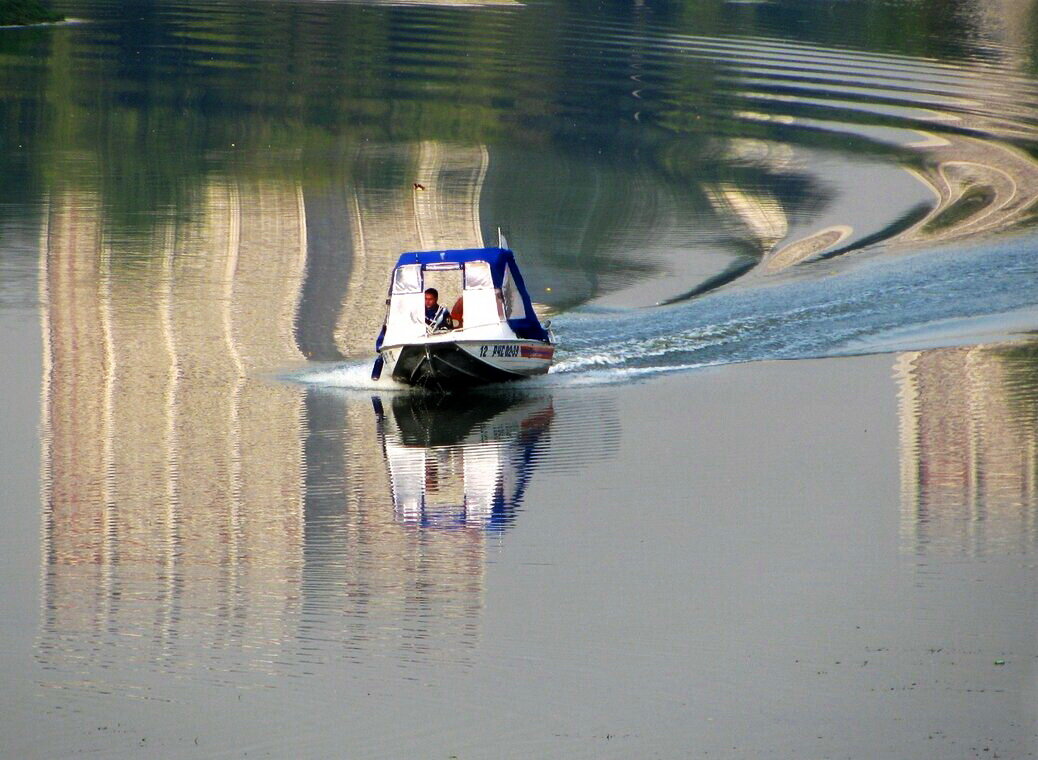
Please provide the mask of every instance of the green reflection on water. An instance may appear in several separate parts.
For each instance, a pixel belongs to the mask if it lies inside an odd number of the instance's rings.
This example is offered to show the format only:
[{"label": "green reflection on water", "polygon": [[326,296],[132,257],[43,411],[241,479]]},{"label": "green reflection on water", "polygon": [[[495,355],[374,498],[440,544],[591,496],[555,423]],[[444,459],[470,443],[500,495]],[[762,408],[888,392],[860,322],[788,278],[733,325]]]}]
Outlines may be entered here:
[{"label": "green reflection on water", "polygon": [[[805,172],[751,166],[728,159],[717,143],[729,137],[754,138],[918,165],[920,155],[861,133],[798,128],[783,119],[832,116],[844,124],[890,126],[898,122],[875,111],[854,112],[800,104],[793,107],[773,99],[751,108],[731,78],[730,51],[687,50],[689,41],[746,39],[746,54],[769,47],[774,36],[924,58],[958,60],[993,56],[970,4],[851,3],[836,8],[735,5],[709,1],[633,10],[622,4],[607,5],[588,26],[580,3],[482,9],[314,4],[231,6],[87,4],[75,10],[96,24],[1,37],[4,133],[23,148],[2,158],[4,176],[18,178],[15,200],[31,203],[58,179],[96,186],[112,227],[147,228],[156,216],[191,212],[210,172],[267,176],[286,173],[316,181],[339,182],[342,164],[327,160],[369,140],[403,143],[430,140],[482,145],[550,146],[565,153],[633,158],[658,181],[699,185],[719,181],[779,188],[791,209],[816,207],[824,194]],[[704,196],[693,187],[685,200],[692,210],[710,211]],[[610,205],[603,203],[598,224],[609,235]],[[548,187],[561,179],[549,174],[531,181]],[[574,181],[566,191],[580,195],[587,186]],[[747,109],[769,118],[746,119]]]}]

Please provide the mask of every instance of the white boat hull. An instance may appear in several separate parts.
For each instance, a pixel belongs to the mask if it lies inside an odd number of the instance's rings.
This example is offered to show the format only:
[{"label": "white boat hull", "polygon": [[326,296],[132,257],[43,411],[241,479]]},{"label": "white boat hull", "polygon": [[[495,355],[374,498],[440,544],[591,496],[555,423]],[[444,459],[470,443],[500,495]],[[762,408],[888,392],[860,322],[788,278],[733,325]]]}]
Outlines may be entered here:
[{"label": "white boat hull", "polygon": [[398,382],[442,390],[448,390],[519,379],[548,373],[554,354],[554,344],[533,340],[504,340],[494,341],[433,339],[429,341],[382,347],[380,354],[384,362],[382,373],[388,373]]}]

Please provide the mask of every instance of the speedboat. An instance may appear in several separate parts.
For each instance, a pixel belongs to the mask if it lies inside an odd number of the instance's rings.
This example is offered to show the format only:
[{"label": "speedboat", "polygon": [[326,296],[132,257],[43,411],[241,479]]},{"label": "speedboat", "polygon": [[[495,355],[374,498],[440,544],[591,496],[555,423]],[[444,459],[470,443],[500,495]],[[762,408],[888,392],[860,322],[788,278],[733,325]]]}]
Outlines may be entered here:
[{"label": "speedboat", "polygon": [[[513,380],[547,373],[555,353],[555,340],[550,331],[540,323],[511,250],[503,247],[403,253],[391,275],[385,320],[375,345],[378,355],[371,376],[376,380],[386,371],[398,382],[445,392],[474,386]],[[450,311],[450,318],[432,325],[426,318],[426,290],[437,291],[437,303]]]}]

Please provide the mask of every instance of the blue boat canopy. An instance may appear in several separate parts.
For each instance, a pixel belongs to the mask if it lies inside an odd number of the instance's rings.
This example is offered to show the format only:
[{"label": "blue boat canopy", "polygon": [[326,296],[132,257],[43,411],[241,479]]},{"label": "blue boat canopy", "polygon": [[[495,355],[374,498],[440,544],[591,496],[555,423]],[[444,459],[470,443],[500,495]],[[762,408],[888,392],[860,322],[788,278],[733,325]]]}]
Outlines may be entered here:
[{"label": "blue boat canopy", "polygon": [[[480,282],[501,292],[507,315],[507,323],[519,338],[548,341],[548,333],[541,325],[533,309],[530,297],[511,250],[498,247],[415,252],[401,253],[394,270],[394,275],[391,279],[390,293],[399,292],[402,272],[397,271],[406,266],[413,274],[418,265],[422,272],[443,269],[464,269],[465,289],[480,287]],[[413,286],[425,286],[412,280]],[[486,282],[488,273],[490,282]]]}]

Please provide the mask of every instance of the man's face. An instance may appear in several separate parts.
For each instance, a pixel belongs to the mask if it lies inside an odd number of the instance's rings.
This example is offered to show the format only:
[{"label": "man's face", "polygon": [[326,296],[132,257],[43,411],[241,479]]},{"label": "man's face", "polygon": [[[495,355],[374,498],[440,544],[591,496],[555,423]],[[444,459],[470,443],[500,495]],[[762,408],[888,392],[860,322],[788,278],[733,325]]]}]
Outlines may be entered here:
[{"label": "man's face", "polygon": [[426,309],[434,307],[437,303],[437,300],[435,296],[429,293],[425,293],[425,305]]}]

